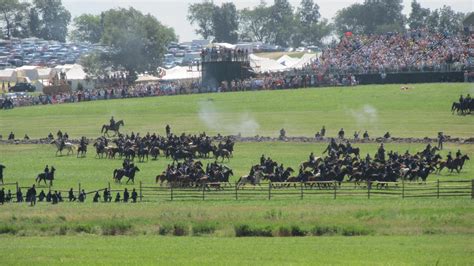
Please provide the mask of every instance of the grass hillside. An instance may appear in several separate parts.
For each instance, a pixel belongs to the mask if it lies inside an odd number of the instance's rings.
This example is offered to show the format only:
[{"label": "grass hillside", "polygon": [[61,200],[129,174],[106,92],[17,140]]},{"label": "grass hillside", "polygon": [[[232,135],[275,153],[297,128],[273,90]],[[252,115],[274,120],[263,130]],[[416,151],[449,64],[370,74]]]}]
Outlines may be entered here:
[{"label": "grass hillside", "polygon": [[334,136],[340,128],[344,128],[347,135],[352,135],[354,131],[368,130],[371,136],[382,136],[387,130],[395,137],[435,137],[440,130],[449,135],[460,137],[472,137],[474,130],[474,116],[464,116],[452,115],[450,110],[452,102],[457,100],[460,94],[474,93],[474,85],[465,83],[443,84],[420,84],[412,85],[409,91],[400,91],[400,85],[380,85],[334,88],[321,88],[290,90],[205,94],[103,101],[57,105],[29,107],[0,112],[0,133],[4,138],[13,130],[20,139],[26,133],[33,138],[46,137],[49,132],[55,133],[59,128],[73,137],[87,136],[98,137],[101,125],[108,122],[111,116],[125,121],[124,132],[163,132],[166,124],[171,125],[173,131],[195,133],[205,131],[210,134],[266,135],[277,136],[280,129],[285,128],[289,136],[312,136],[325,125],[329,136]]}]

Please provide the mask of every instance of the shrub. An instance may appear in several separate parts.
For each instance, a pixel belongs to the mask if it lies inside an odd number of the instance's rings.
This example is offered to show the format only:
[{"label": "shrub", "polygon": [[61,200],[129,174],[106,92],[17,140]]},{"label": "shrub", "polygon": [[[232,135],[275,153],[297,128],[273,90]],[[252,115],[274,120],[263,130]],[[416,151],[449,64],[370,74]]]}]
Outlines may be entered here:
[{"label": "shrub", "polygon": [[90,234],[94,231],[92,226],[87,224],[80,224],[75,226],[74,231],[78,233],[86,233]]},{"label": "shrub", "polygon": [[184,224],[174,224],[174,228],[173,233],[174,236],[184,236],[188,235],[189,231],[188,226]]},{"label": "shrub", "polygon": [[307,232],[307,231],[302,229],[298,226],[297,225],[293,225],[291,228],[291,235],[294,236],[306,236]]},{"label": "shrub", "polygon": [[66,235],[69,229],[67,225],[62,225],[59,227],[58,234],[61,235]]},{"label": "shrub", "polygon": [[215,232],[217,226],[215,225],[217,224],[207,223],[200,223],[202,224],[197,224],[192,227],[193,236],[194,235],[198,236],[200,235],[207,234],[211,234]]},{"label": "shrub", "polygon": [[237,237],[243,237],[256,236],[269,237],[273,236],[272,233],[272,229],[270,226],[264,227],[252,227],[246,224],[242,224],[234,227],[235,232]]},{"label": "shrub", "polygon": [[104,235],[122,235],[131,230],[132,226],[130,223],[119,221],[115,221],[117,222],[112,222],[106,223],[101,225],[102,233]]},{"label": "shrub", "polygon": [[170,234],[173,230],[173,227],[169,225],[163,225],[159,227],[159,229],[158,233],[161,235],[166,235]]},{"label": "shrub", "polygon": [[368,229],[360,226],[347,226],[349,227],[344,227],[342,230],[342,235],[347,236],[352,236],[369,235],[371,232],[372,231]]},{"label": "shrub", "polygon": [[0,225],[0,234],[11,234],[15,235],[19,231],[17,227],[10,225]]},{"label": "shrub", "polygon": [[280,226],[278,230],[278,236],[283,237],[288,237],[292,235],[291,233],[291,229],[288,227],[284,226]]},{"label": "shrub", "polygon": [[327,226],[316,225],[311,231],[312,235],[316,236],[331,235],[337,234],[339,230],[339,228],[334,226],[329,227]]}]

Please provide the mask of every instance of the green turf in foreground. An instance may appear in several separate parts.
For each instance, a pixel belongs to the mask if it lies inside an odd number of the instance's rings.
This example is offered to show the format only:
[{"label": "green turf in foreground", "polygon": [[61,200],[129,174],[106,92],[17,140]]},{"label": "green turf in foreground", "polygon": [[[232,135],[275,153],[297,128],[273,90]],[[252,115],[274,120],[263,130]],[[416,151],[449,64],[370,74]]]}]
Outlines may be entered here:
[{"label": "green turf in foreground", "polygon": [[321,265],[333,264],[354,265],[471,265],[474,258],[474,238],[470,236],[449,236],[413,236],[395,237],[377,236],[355,237],[316,237],[294,238],[242,238],[150,237],[146,236],[138,237],[101,237],[87,236],[65,237],[48,237],[2,238],[0,245],[2,252],[2,265],[62,265],[66,264],[83,265],[103,264],[170,265]]}]

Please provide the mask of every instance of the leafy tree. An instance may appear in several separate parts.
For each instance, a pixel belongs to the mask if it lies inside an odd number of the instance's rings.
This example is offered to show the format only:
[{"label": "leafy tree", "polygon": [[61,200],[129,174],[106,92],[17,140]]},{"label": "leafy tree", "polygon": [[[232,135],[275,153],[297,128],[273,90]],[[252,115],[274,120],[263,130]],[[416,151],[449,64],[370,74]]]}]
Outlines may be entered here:
[{"label": "leafy tree", "polygon": [[102,35],[102,29],[103,29],[101,21],[101,16],[98,15],[84,14],[75,18],[73,24],[75,29],[71,33],[71,39],[78,41],[83,41],[93,43],[99,43]]},{"label": "leafy tree", "polygon": [[188,8],[188,14],[187,18],[191,24],[197,24],[198,29],[195,30],[196,34],[201,35],[205,40],[214,35],[213,16],[215,9],[216,5],[211,1],[206,0],[201,3],[191,4]]},{"label": "leafy tree", "polygon": [[63,42],[66,40],[67,32],[68,31],[67,27],[71,19],[71,15],[69,11],[63,6],[61,0],[33,0],[33,7],[37,13],[39,19],[38,21],[38,25],[32,25],[33,27],[38,29],[38,34],[36,37],[42,38],[46,40],[54,40]]},{"label": "leafy tree", "polygon": [[267,6],[265,2],[261,1],[260,4],[252,9],[246,8],[240,11],[240,32],[241,38],[251,41],[267,42],[271,37],[271,32],[269,28],[269,24],[271,23],[271,8]]},{"label": "leafy tree", "polygon": [[294,26],[294,20],[293,9],[290,3],[286,0],[275,0],[274,4],[271,8],[271,22],[269,26],[273,36],[271,39],[273,43],[279,45],[283,46],[287,46],[291,42]]},{"label": "leafy tree", "polygon": [[166,51],[166,46],[172,41],[176,41],[176,36],[173,29],[163,25],[154,17],[150,15],[145,15],[138,11],[132,8],[126,9],[120,8],[118,9],[112,9],[102,13],[103,32],[101,38],[101,43],[111,47],[111,51],[101,59],[109,62],[113,67],[126,69],[132,75],[145,72],[156,73],[163,56]]},{"label": "leafy tree", "polygon": [[426,25],[427,20],[430,14],[430,10],[427,8],[422,8],[420,4],[415,0],[413,0],[411,4],[411,11],[410,15],[408,19],[408,24],[410,28],[410,29],[414,29],[422,27],[425,27]]},{"label": "leafy tree", "polygon": [[213,22],[213,33],[215,37],[215,41],[219,42],[223,42],[236,43],[238,40],[238,14],[235,5],[232,3],[224,3],[219,7],[215,6],[214,9],[212,18]]},{"label": "leafy tree", "polygon": [[335,23],[337,30],[341,33],[348,31],[367,34],[374,33],[379,33],[387,31],[404,31],[405,17],[402,13],[403,6],[402,4],[402,0],[379,0],[381,1],[372,2],[368,1],[363,4],[354,4],[339,11],[338,12],[335,19]]},{"label": "leafy tree", "polygon": [[27,19],[28,3],[20,3],[19,0],[0,0],[0,25],[3,30],[4,28],[5,37],[9,39],[12,37],[26,37],[28,34]]},{"label": "leafy tree", "polygon": [[446,5],[439,9],[439,19],[438,30],[443,32],[454,33],[461,31],[463,27],[462,23],[465,16],[465,14],[461,12],[456,12],[449,6],[446,6]]},{"label": "leafy tree", "polygon": [[293,37],[293,46],[299,46],[303,43],[309,45],[321,44],[320,43],[321,38],[329,34],[330,30],[327,20],[320,21],[319,6],[311,0],[302,0],[298,9],[295,15],[295,20],[296,26],[295,31]]}]

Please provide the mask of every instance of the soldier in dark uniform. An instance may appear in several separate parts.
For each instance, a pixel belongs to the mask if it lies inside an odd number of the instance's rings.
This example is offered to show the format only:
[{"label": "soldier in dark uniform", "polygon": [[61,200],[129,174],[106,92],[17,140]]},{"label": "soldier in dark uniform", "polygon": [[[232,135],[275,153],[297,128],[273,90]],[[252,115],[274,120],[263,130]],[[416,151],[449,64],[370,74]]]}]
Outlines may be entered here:
[{"label": "soldier in dark uniform", "polygon": [[136,203],[138,195],[134,188],[132,191],[131,198],[133,203]]},{"label": "soldier in dark uniform", "polygon": [[359,132],[355,131],[354,134],[354,139],[357,140],[359,139]]},{"label": "soldier in dark uniform", "polygon": [[280,135],[279,138],[282,139],[286,138],[286,132],[284,128],[283,127],[280,131]]},{"label": "soldier in dark uniform", "polygon": [[391,136],[389,132],[386,132],[384,136],[385,139],[389,139]]},{"label": "soldier in dark uniform", "polygon": [[86,194],[84,190],[83,189],[80,193],[78,198],[79,202],[84,202],[86,198]]},{"label": "soldier in dark uniform", "polygon": [[367,131],[368,130],[366,130],[363,135],[363,137],[365,140],[369,139],[369,135]]},{"label": "soldier in dark uniform", "polygon": [[458,150],[456,153],[456,159],[460,159],[462,155],[459,149]]},{"label": "soldier in dark uniform", "polygon": [[0,204],[3,205],[5,201],[5,192],[3,186],[2,189],[0,191]]},{"label": "soldier in dark uniform", "polygon": [[109,192],[107,188],[105,188],[103,194],[103,198],[104,202],[110,202],[111,200],[110,192]]},{"label": "soldier in dark uniform", "polygon": [[383,143],[382,142],[378,150],[378,159],[383,162],[385,161],[385,151]]},{"label": "soldier in dark uniform", "polygon": [[262,153],[262,156],[260,158],[260,164],[262,167],[265,163],[265,157]]},{"label": "soldier in dark uniform", "polygon": [[113,116],[112,116],[109,122],[110,122],[110,128],[114,128],[115,126],[115,121]]},{"label": "soldier in dark uniform", "polygon": [[316,160],[315,159],[313,152],[311,152],[311,154],[309,156],[309,162],[312,163]]},{"label": "soldier in dark uniform", "polygon": [[443,132],[439,132],[438,135],[438,147],[441,151],[443,148],[443,144],[445,140],[445,136],[444,136]]},{"label": "soldier in dark uniform", "polygon": [[338,133],[338,136],[340,139],[344,139],[344,135],[345,133],[343,128],[342,127]]},{"label": "soldier in dark uniform", "polygon": [[169,125],[167,124],[165,128],[166,131],[166,135],[169,136],[171,132],[171,129]]},{"label": "soldier in dark uniform", "polygon": [[20,189],[19,187],[16,194],[17,202],[23,202],[23,195],[21,191],[21,187]]},{"label": "soldier in dark uniform", "polygon": [[100,196],[97,190],[93,198],[93,202],[97,203],[98,201],[99,203]]},{"label": "soldier in dark uniform", "polygon": [[15,138],[15,136],[13,132],[12,131],[9,135],[8,140],[14,140]]},{"label": "soldier in dark uniform", "polygon": [[32,206],[36,205],[36,192],[35,185],[33,184],[29,191],[29,194],[30,206]]},{"label": "soldier in dark uniform", "polygon": [[56,190],[52,195],[52,204],[57,204],[59,201],[58,193]]},{"label": "soldier in dark uniform", "polygon": [[62,130],[58,130],[57,134],[57,138],[60,139],[62,139],[63,135],[64,134],[60,131]]},{"label": "soldier in dark uniform", "polygon": [[39,202],[43,202],[46,197],[46,195],[44,191],[45,190],[41,190],[41,191],[38,196],[38,198]]},{"label": "soldier in dark uniform", "polygon": [[129,196],[130,196],[128,191],[127,188],[125,188],[123,198],[123,202],[128,202]]},{"label": "soldier in dark uniform", "polygon": [[117,192],[116,196],[114,201],[116,202],[120,202],[120,199],[121,197],[119,192]]},{"label": "soldier in dark uniform", "polygon": [[323,126],[320,132],[321,132],[321,136],[324,137],[326,132],[325,126]]},{"label": "soldier in dark uniform", "polygon": [[74,195],[73,188],[70,188],[69,192],[68,193],[68,198],[70,202],[72,201],[76,201],[76,197]]}]

